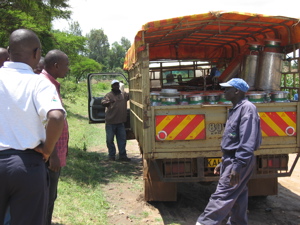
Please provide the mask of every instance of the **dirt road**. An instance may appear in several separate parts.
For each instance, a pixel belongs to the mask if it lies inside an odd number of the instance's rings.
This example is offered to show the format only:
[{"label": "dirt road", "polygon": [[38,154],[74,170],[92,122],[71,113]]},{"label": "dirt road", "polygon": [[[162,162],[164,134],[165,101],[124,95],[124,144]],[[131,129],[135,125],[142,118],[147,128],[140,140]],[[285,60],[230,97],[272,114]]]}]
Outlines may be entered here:
[{"label": "dirt road", "polygon": [[[128,144],[128,155],[133,159],[131,163],[134,165],[137,170],[135,181],[129,181],[125,183],[110,183],[105,186],[105,194],[112,207],[110,209],[108,214],[109,220],[109,224],[134,224],[138,225],[142,224],[161,225],[166,224],[179,225],[194,225],[198,217],[202,212],[206,205],[210,196],[215,189],[215,184],[203,185],[196,183],[187,183],[179,184],[178,189],[178,202],[156,202],[148,203],[143,200],[143,191],[142,168],[141,155],[140,155],[135,142],[131,141]],[[253,197],[249,198],[249,205],[248,209],[249,225],[300,225],[300,163],[299,161],[291,177],[283,178],[279,178],[279,192],[277,196],[269,196],[265,198],[261,198]],[[296,155],[290,155],[292,160]]]}]

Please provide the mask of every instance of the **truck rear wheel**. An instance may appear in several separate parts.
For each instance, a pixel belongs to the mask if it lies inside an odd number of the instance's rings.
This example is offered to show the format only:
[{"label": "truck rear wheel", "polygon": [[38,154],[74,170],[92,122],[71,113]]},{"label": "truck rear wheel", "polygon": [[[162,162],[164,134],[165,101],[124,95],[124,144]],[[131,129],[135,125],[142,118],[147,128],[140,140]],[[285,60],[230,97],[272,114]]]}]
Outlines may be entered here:
[{"label": "truck rear wheel", "polygon": [[175,182],[161,182],[158,174],[154,166],[154,163],[150,160],[143,159],[143,169],[144,189],[144,197],[145,201],[176,201],[177,199],[177,183]]}]

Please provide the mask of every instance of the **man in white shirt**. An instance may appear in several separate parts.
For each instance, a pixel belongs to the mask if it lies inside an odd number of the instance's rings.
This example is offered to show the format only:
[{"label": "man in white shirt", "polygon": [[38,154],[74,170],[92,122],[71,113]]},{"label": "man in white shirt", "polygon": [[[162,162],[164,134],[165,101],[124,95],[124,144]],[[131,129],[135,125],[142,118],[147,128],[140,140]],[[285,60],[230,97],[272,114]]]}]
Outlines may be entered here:
[{"label": "man in white shirt", "polygon": [[41,225],[45,223],[45,218],[48,200],[48,185],[47,172],[45,163],[48,159],[62,131],[64,122],[65,112],[55,88],[48,80],[41,76],[35,74],[33,70],[39,62],[41,55],[41,47],[40,40],[34,32],[26,29],[18,29],[12,33],[9,39],[9,46],[10,62],[5,62],[0,71],[0,100],[1,104],[0,111],[0,175],[1,179],[0,192],[0,221],[4,222],[4,215],[7,207],[10,206],[11,224],[18,225],[24,224],[37,225]]}]

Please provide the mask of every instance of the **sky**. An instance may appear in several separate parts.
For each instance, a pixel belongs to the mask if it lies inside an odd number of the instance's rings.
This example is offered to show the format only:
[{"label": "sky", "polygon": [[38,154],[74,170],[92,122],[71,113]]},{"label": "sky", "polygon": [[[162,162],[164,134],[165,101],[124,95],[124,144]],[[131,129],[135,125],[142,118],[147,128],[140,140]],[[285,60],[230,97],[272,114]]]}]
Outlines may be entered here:
[{"label": "sky", "polygon": [[153,21],[182,16],[205,13],[212,11],[234,11],[256,13],[277,16],[285,16],[295,18],[300,18],[299,0],[223,0],[150,0],[146,1],[138,0],[68,0],[72,10],[71,20],[56,20],[53,24],[54,29],[65,30],[69,30],[69,22],[74,21],[78,22],[84,35],[88,33],[93,29],[102,29],[107,36],[109,43],[120,42],[121,38],[125,36],[132,44],[136,34],[144,24]]}]

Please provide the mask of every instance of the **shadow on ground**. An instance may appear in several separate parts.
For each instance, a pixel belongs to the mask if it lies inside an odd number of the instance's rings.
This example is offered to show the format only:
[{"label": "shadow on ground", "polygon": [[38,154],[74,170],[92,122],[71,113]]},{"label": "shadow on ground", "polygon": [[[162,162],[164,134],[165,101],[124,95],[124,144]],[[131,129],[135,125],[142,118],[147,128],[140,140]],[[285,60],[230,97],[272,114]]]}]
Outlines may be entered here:
[{"label": "shadow on ground", "polygon": [[68,166],[62,170],[61,179],[71,179],[76,182],[80,184],[90,185],[94,187],[99,184],[106,184],[122,177],[141,176],[141,170],[138,166],[136,160],[132,158],[132,162],[112,161],[108,161],[107,157],[107,153],[91,152],[87,152],[74,148],[69,149],[68,162]]},{"label": "shadow on ground", "polygon": [[[209,200],[210,195],[214,192],[216,186],[216,182],[206,185],[195,183],[182,183],[178,185],[178,197],[177,202],[151,202],[150,204],[159,210],[163,220],[163,224],[169,224],[192,225],[196,223],[198,217],[203,211]],[[276,196],[254,197],[249,197],[248,208],[248,225],[272,225],[276,224],[295,225],[300,225],[300,207],[299,209],[300,196],[292,192],[279,184],[280,193]],[[226,224],[225,220],[222,224]]]}]

